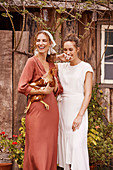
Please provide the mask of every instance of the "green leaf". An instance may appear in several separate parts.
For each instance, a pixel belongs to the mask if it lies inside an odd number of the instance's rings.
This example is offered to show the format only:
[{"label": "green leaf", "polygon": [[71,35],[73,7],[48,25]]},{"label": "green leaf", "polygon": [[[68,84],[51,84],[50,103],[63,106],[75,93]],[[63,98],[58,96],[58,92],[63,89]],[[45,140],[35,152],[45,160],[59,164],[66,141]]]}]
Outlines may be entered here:
[{"label": "green leaf", "polygon": [[67,10],[65,8],[61,7],[58,9],[55,10],[60,14],[65,12]]},{"label": "green leaf", "polygon": [[4,17],[8,17],[7,13],[2,13],[1,15]]}]

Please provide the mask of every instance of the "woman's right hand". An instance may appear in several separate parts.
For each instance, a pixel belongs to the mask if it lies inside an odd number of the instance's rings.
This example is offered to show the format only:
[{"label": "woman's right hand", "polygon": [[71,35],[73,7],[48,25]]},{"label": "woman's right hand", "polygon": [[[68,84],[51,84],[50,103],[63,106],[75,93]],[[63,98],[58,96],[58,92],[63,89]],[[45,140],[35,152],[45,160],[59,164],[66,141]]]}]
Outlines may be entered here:
[{"label": "woman's right hand", "polygon": [[84,117],[78,114],[74,120],[72,126],[72,130],[74,131],[80,128],[81,123],[83,118]]},{"label": "woman's right hand", "polygon": [[65,62],[70,61],[70,60],[72,57],[64,53],[60,54],[56,56],[57,61],[59,59],[61,61]]},{"label": "woman's right hand", "polygon": [[54,89],[54,87],[50,87],[49,84],[49,82],[46,87],[42,90],[42,94],[50,94]]},{"label": "woman's right hand", "polygon": [[49,82],[46,87],[42,87],[37,89],[38,88],[32,88],[29,94],[32,95],[44,94],[45,95],[50,94],[54,89],[54,87],[50,87],[49,84]]}]

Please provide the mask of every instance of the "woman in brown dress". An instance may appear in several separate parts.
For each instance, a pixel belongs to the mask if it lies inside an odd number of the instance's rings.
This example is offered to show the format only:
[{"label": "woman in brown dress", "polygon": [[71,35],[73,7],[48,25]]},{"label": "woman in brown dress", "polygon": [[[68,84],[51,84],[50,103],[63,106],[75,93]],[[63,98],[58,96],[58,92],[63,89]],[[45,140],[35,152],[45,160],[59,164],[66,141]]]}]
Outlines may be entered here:
[{"label": "woman in brown dress", "polygon": [[[54,93],[57,89],[57,93],[58,93],[62,92],[62,88],[60,84],[56,82],[56,83],[55,87],[51,87],[47,85],[44,89],[34,90],[31,86],[30,88],[29,83],[36,81],[51,69],[55,67],[53,63],[48,62],[47,59],[48,53],[51,55],[52,48],[56,45],[51,34],[47,31],[43,30],[36,35],[36,46],[37,54],[30,58],[28,60],[24,68],[19,81],[18,90],[21,94],[22,93],[27,96],[30,95],[42,94],[46,94],[46,97],[42,100],[49,105],[49,110],[45,109],[45,108],[42,102],[36,101],[32,103],[26,115],[26,139],[25,146],[24,165],[23,170],[56,170],[57,168],[57,146],[58,126],[59,117],[57,103]],[[28,101],[28,105],[30,101],[30,99],[29,98]]]}]

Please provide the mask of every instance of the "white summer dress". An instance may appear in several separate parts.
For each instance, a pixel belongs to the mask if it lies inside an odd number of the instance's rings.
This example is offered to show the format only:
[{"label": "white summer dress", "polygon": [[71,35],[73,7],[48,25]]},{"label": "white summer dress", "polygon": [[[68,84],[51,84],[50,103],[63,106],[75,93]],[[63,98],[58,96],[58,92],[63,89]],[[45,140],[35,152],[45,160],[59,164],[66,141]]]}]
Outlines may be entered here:
[{"label": "white summer dress", "polygon": [[88,63],[81,61],[80,63],[74,66],[70,66],[70,64],[68,63],[59,63],[58,66],[58,71],[59,77],[61,84],[63,87],[63,94],[59,95],[58,97],[59,117],[59,124],[58,145],[58,163],[59,167],[63,167],[64,169],[65,170],[69,170],[69,164],[71,164],[71,169],[74,170],[89,170],[89,161],[88,152],[87,141],[88,121],[88,116],[87,109],[83,117],[82,122],[79,129],[73,132],[72,128],[72,124],[80,109],[84,96],[84,83],[86,72],[93,72],[93,70],[89,63]]}]

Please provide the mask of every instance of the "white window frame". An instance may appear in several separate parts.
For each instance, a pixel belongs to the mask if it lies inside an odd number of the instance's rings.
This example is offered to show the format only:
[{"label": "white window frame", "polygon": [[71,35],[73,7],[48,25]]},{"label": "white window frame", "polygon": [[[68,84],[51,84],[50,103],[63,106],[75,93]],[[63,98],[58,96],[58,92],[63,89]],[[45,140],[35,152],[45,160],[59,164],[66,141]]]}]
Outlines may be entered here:
[{"label": "white window frame", "polygon": [[[108,62],[106,62],[104,61],[105,57],[105,54],[103,55],[105,48],[106,45],[104,44],[105,40],[105,29],[109,29],[107,28],[112,29],[113,29],[113,25],[110,25],[108,28],[108,25],[102,25],[101,30],[101,60],[102,58],[101,63],[101,83],[109,84],[113,84],[113,80],[109,80],[104,78],[104,74],[105,70],[104,72],[105,67],[104,69],[106,63],[107,64],[113,64],[113,61],[112,63]],[[113,47],[113,45],[107,45],[107,47]],[[113,75],[113,72],[112,73]]]}]

